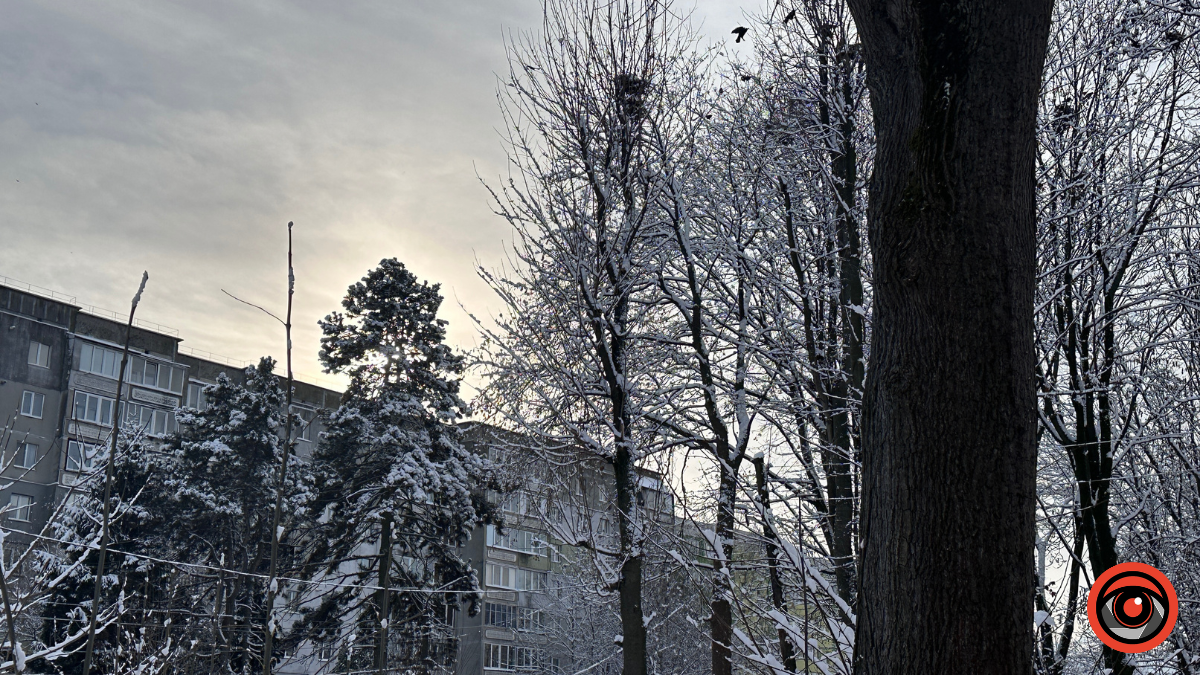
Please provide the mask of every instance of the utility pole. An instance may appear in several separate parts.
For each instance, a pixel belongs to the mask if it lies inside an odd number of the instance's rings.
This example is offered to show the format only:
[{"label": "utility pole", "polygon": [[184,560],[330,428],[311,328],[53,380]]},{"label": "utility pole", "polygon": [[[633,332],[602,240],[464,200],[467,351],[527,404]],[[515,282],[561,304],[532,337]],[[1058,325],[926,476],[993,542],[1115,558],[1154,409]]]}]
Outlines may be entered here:
[{"label": "utility pole", "polygon": [[110,521],[110,499],[122,412],[120,407],[126,369],[128,364],[128,355],[134,315],[148,279],[148,272],[144,271],[139,288],[132,301],[125,336],[113,410],[114,418],[111,436],[110,451],[106,465],[105,478],[104,499],[102,505],[102,528],[94,586],[93,602],[91,607],[83,673],[90,675],[93,658],[95,636],[106,558]]}]

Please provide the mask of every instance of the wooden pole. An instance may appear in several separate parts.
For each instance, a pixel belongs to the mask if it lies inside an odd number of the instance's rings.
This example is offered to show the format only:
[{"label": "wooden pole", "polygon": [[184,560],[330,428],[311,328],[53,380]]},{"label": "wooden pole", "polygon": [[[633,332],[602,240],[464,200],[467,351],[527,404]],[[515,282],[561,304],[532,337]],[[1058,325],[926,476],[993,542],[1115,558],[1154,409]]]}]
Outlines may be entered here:
[{"label": "wooden pole", "polygon": [[134,315],[148,279],[148,272],[144,272],[139,288],[132,301],[126,330],[113,413],[114,417],[109,456],[106,464],[104,498],[102,505],[102,528],[95,580],[94,595],[90,613],[88,636],[85,653],[84,675],[90,675],[93,657],[95,636],[107,550],[110,521],[110,502],[121,417],[120,403],[128,357]]},{"label": "wooden pole", "polygon": [[286,397],[286,416],[284,446],[277,479],[275,505],[273,518],[271,552],[269,569],[262,665],[264,675],[271,675],[271,656],[273,648],[274,619],[273,612],[278,583],[276,576],[277,571],[282,505],[288,462],[291,455],[293,384],[291,326],[294,286],[292,235],[293,222],[288,222],[288,288],[286,321],[284,322],[286,341],[287,382]]}]

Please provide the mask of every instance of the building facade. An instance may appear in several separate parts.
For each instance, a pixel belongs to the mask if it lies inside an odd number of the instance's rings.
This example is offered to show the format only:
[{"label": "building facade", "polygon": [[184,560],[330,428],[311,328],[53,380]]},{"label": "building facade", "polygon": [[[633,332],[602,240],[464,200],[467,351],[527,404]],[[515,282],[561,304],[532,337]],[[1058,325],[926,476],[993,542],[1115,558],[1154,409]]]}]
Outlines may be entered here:
[{"label": "building facade", "polygon": [[[84,311],[68,296],[11,282],[0,285],[0,408],[6,422],[0,444],[4,458],[0,475],[0,527],[18,536],[39,534],[55,507],[107,449],[115,422],[139,426],[150,438],[159,438],[176,430],[175,409],[182,406],[204,407],[202,389],[223,373],[238,383],[244,379],[243,366],[190,355],[180,350],[181,338],[172,329],[143,322],[135,323],[129,338],[129,358],[119,409],[115,401],[126,326],[124,321],[93,311]],[[306,421],[297,438],[297,453],[308,456],[321,431],[321,410],[335,409],[342,393],[303,382],[294,382],[294,410]]]},{"label": "building facade", "polygon": [[[616,558],[602,553],[619,549],[612,467],[582,453],[568,458],[569,449],[554,450],[558,461],[552,461],[520,435],[479,423],[464,424],[464,436],[469,445],[499,463],[516,482],[510,493],[489,495],[489,499],[500,506],[504,527],[479,526],[462,552],[472,562],[482,586],[479,613],[455,612],[451,619],[457,658],[444,672],[460,675],[498,675],[509,672],[557,674],[583,671],[599,674],[620,672],[620,659],[601,660],[615,652],[611,639],[621,631],[614,610],[596,590],[603,585],[592,556],[600,555],[603,565],[616,565]],[[673,495],[657,473],[642,470],[637,500],[639,515],[649,537],[663,543],[670,538],[686,537],[698,552],[700,536],[692,525],[676,516]],[[646,574],[667,581],[675,560],[657,561],[652,556],[646,560]],[[657,588],[647,580],[644,599],[650,607],[655,594],[678,596],[679,589]]]},{"label": "building facade", "polygon": [[[187,353],[177,332],[148,322],[136,322],[129,336],[129,360],[118,405],[117,386],[126,326],[121,318],[81,308],[72,297],[0,280],[0,409],[4,414],[4,429],[0,439],[0,529],[19,540],[39,537],[56,506],[69,497],[82,476],[98,467],[116,423],[136,424],[153,440],[176,431],[175,410],[181,406],[204,408],[204,388],[223,374],[241,384],[245,366]],[[478,527],[461,552],[474,566],[481,588],[477,614],[460,609],[447,614],[443,632],[432,637],[396,636],[394,661],[410,664],[396,671],[464,675],[578,672],[596,658],[581,635],[589,631],[603,638],[597,644],[611,654],[615,624],[585,596],[597,587],[590,551],[576,544],[586,540],[595,546],[615,548],[617,533],[610,467],[586,457],[556,466],[546,462],[521,436],[479,423],[465,423],[464,440],[479,453],[488,455],[519,480],[511,492],[489,495],[504,515],[504,527]],[[342,392],[299,381],[294,383],[294,409],[306,423],[298,432],[297,453],[310,457],[323,429],[321,412],[337,408]],[[660,533],[675,529],[703,552],[700,537],[675,515],[672,494],[651,471],[640,477],[639,511]],[[316,675],[336,672],[337,646],[305,643],[275,667],[281,675]],[[289,587],[280,592],[293,609],[303,603],[302,591]],[[619,663],[607,663],[588,671],[597,674],[619,672]]]}]

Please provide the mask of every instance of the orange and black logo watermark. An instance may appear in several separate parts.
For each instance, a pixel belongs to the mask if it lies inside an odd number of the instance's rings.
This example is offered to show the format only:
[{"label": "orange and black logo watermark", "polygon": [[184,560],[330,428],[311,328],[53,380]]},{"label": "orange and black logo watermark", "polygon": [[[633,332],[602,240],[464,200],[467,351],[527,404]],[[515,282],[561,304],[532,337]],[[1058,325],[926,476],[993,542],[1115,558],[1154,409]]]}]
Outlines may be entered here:
[{"label": "orange and black logo watermark", "polygon": [[1141,653],[1157,647],[1170,635],[1178,616],[1178,602],[1175,590],[1165,575],[1149,565],[1130,561],[1114,566],[1101,575],[1091,587],[1087,605],[1089,621],[1094,632],[1102,642],[1115,650],[1126,653]]}]

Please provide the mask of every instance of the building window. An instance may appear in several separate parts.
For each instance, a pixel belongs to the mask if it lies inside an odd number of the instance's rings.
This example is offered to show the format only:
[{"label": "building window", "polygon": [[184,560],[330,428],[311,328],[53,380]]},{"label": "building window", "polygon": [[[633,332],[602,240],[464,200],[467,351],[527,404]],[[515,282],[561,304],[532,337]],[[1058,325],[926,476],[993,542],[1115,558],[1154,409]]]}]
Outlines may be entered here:
[{"label": "building window", "polygon": [[505,644],[484,643],[484,668],[496,670],[516,671],[538,671],[544,667],[545,659],[545,651],[537,648]]},{"label": "building window", "polygon": [[489,603],[485,603],[485,624],[491,626],[503,628],[510,628],[514,627],[515,621],[515,607],[507,605]]},{"label": "building window", "polygon": [[527,591],[542,591],[546,589],[547,576],[546,572],[541,572],[492,563],[487,563],[487,585],[491,587]]},{"label": "building window", "polygon": [[85,421],[111,427],[113,420],[113,408],[114,400],[109,398],[78,391],[75,392],[74,399],[74,411],[73,418],[80,421]]},{"label": "building window", "polygon": [[14,463],[16,467],[24,469],[30,469],[36,466],[38,445],[30,443],[23,443],[18,444]]},{"label": "building window", "polygon": [[[174,367],[169,364],[156,362],[140,356],[130,355],[125,375],[127,381],[135,384],[180,394],[183,390],[187,372],[182,368]],[[80,349],[80,370],[117,380],[122,356],[121,351],[84,342]]]},{"label": "building window", "polygon": [[517,590],[536,591],[544,591],[547,586],[547,574],[544,572],[538,572],[530,570],[517,569]]},{"label": "building window", "polygon": [[297,437],[301,440],[308,441],[312,441],[312,425],[316,415],[315,411],[297,406],[292,406],[292,411],[299,419],[294,422],[297,426]]},{"label": "building window", "polygon": [[144,386],[180,394],[183,392],[186,373],[185,369],[174,367],[165,363],[160,363],[138,356],[133,356],[130,360],[127,376],[130,382]]},{"label": "building window", "polygon": [[162,436],[176,431],[177,426],[173,412],[155,409],[144,405],[131,403],[127,404],[122,403],[125,424],[134,426],[140,431],[152,436]]},{"label": "building window", "polygon": [[540,632],[543,628],[543,615],[540,610],[536,610],[529,608],[521,607],[517,608],[516,629],[520,631]]},{"label": "building window", "polygon": [[484,667],[489,669],[508,670],[514,670],[514,648],[512,645],[504,644],[484,643]]},{"label": "building window", "polygon": [[505,496],[501,506],[503,511],[514,514],[523,515],[527,513],[527,500],[524,492],[520,491],[515,491]]},{"label": "building window", "polygon": [[546,556],[550,547],[543,536],[531,531],[512,528],[503,534],[498,534],[494,525],[488,525],[486,531],[486,540],[488,546],[504,548],[538,556]]},{"label": "building window", "polygon": [[36,341],[31,341],[30,344],[28,364],[43,368],[49,368],[49,360],[50,346]]},{"label": "building window", "polygon": [[202,383],[193,382],[188,384],[185,399],[185,406],[202,411],[207,408],[207,403],[204,391],[206,385]]},{"label": "building window", "polygon": [[544,660],[544,651],[533,647],[519,647],[513,647],[514,666],[516,670],[523,671],[541,671]]},{"label": "building window", "polygon": [[95,459],[104,451],[101,445],[85,444],[75,440],[69,440],[67,447],[67,454],[65,470],[69,472],[84,472],[92,470]]},{"label": "building window", "polygon": [[20,414],[24,416],[38,419],[42,419],[45,397],[43,394],[30,391],[23,391]]},{"label": "building window", "polygon": [[516,576],[517,568],[491,563],[487,563],[487,584],[489,587],[516,589]]},{"label": "building window", "polygon": [[88,343],[83,343],[80,350],[80,370],[86,372],[97,374],[114,379],[117,379],[121,353],[117,351]]},{"label": "building window", "polygon": [[333,660],[335,653],[333,642],[323,642],[318,645],[316,651],[316,656],[319,661],[329,661]]},{"label": "building window", "polygon": [[10,494],[10,498],[8,510],[9,518],[16,521],[27,522],[30,520],[31,509],[34,501],[32,496],[17,494]]}]

